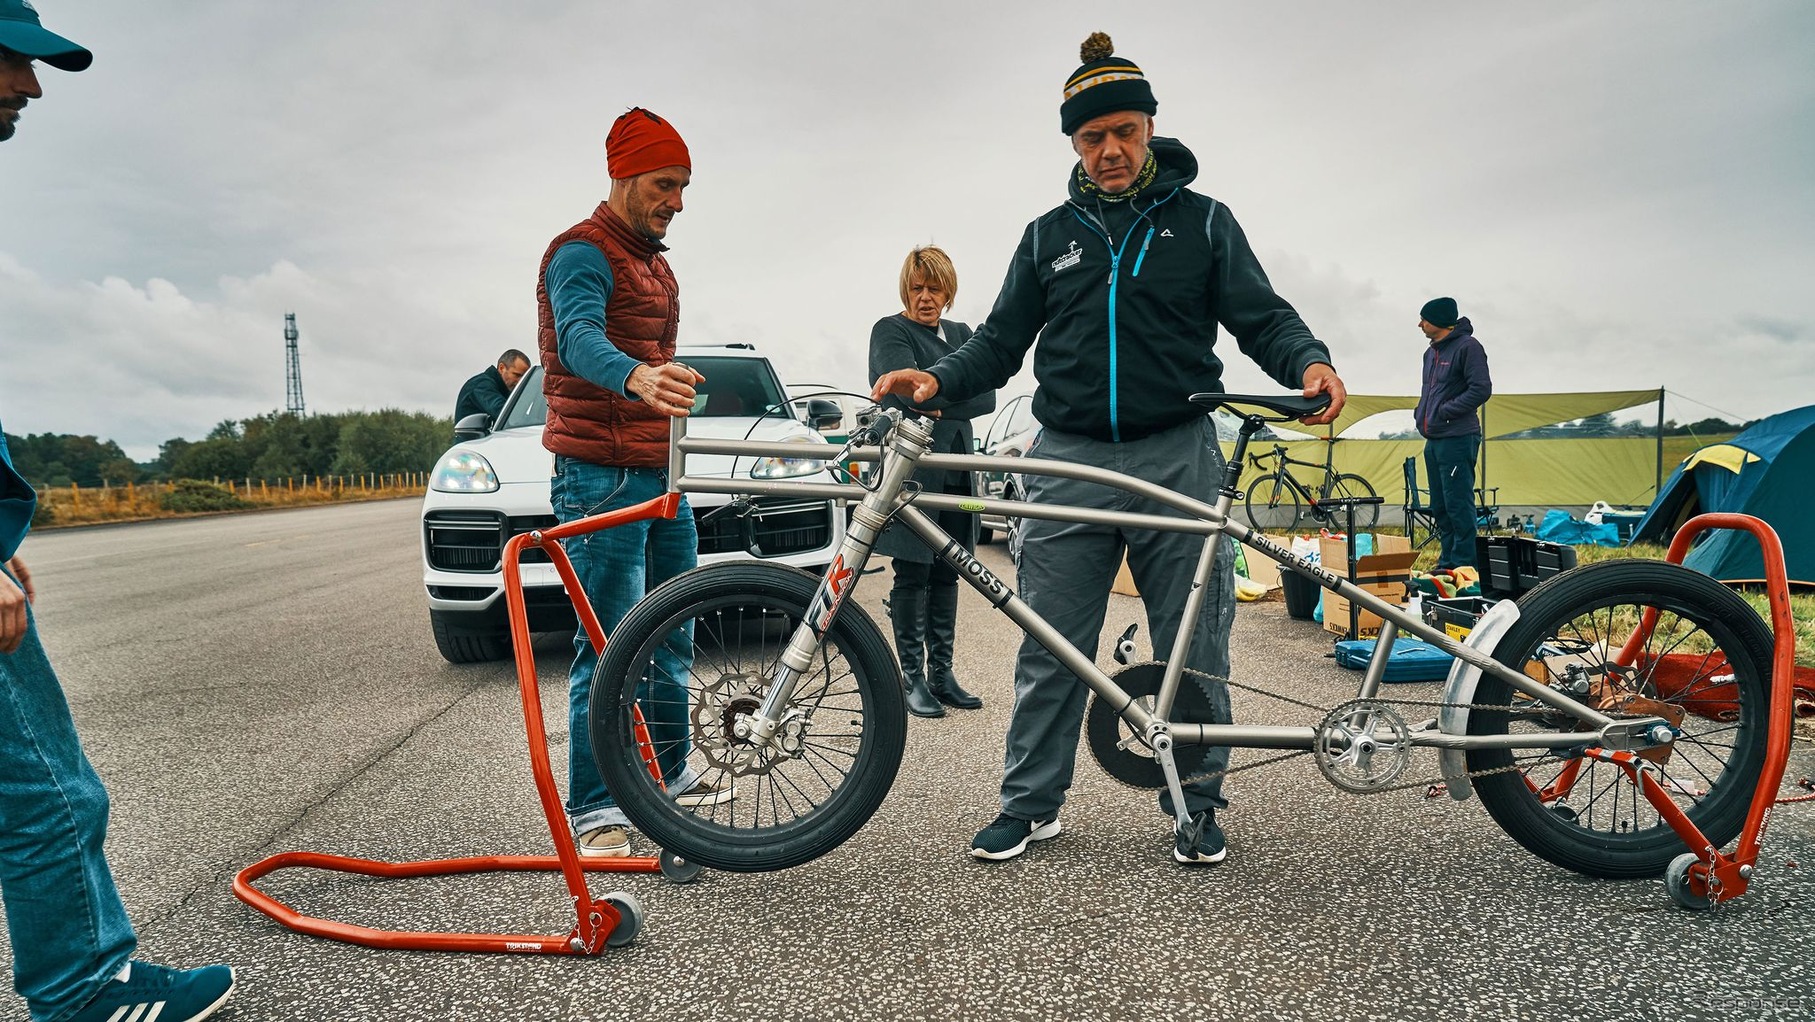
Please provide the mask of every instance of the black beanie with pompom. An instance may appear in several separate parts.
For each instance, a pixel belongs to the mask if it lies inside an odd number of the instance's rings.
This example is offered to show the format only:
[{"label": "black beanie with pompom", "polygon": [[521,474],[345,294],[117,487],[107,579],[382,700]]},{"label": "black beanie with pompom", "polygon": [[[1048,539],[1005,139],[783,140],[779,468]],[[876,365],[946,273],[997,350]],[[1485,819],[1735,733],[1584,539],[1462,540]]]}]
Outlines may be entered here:
[{"label": "black beanie with pompom", "polygon": [[1153,115],[1157,109],[1157,103],[1141,69],[1131,60],[1115,56],[1112,39],[1105,33],[1093,32],[1080,47],[1081,66],[1070,76],[1064,87],[1061,109],[1061,131],[1068,136],[1089,120],[1107,113],[1133,111]]}]

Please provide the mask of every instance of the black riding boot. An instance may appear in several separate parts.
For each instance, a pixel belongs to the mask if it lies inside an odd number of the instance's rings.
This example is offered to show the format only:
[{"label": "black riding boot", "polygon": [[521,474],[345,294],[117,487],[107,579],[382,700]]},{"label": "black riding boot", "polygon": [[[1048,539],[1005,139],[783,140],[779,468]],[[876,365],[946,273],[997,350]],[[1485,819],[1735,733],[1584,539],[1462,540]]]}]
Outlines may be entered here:
[{"label": "black riding boot", "polygon": [[894,627],[895,641],[905,683],[907,709],[914,715],[929,718],[944,717],[945,709],[929,690],[925,670],[925,650],[928,592],[925,588],[898,588],[892,589],[889,600],[890,613]]},{"label": "black riding boot", "polygon": [[958,597],[958,587],[955,581],[948,585],[931,587],[928,599],[927,626],[927,681],[933,696],[941,702],[958,709],[975,709],[983,707],[982,699],[965,690],[956,679],[952,670]]}]

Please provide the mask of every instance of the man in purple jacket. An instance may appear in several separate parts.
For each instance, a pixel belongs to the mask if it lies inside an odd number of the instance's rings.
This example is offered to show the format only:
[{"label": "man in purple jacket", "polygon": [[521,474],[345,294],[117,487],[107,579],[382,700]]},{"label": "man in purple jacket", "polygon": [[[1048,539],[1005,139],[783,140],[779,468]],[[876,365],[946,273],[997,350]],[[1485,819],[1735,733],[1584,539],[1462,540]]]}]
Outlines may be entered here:
[{"label": "man in purple jacket", "polygon": [[1473,335],[1471,321],[1459,315],[1455,299],[1444,297],[1431,300],[1421,308],[1419,327],[1430,343],[1423,357],[1422,387],[1415,413],[1418,431],[1427,439],[1424,456],[1432,509],[1441,543],[1437,569],[1475,565],[1476,511],[1474,501],[1474,467],[1482,439],[1482,428],[1477,411],[1493,393],[1485,349]]}]

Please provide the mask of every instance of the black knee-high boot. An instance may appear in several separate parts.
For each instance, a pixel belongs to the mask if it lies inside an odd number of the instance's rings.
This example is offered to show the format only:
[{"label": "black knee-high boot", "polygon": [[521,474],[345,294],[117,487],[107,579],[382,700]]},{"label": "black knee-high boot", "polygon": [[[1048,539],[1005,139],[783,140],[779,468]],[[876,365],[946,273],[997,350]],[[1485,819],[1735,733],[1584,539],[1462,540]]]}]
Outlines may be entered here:
[{"label": "black knee-high boot", "polygon": [[896,644],[906,688],[906,706],[910,713],[920,717],[935,718],[945,716],[945,710],[929,689],[925,669],[925,646],[927,631],[928,590],[922,587],[910,588],[897,587],[891,590],[889,603]]},{"label": "black knee-high boot", "polygon": [[952,662],[954,651],[956,616],[959,590],[954,580],[950,585],[933,585],[928,596],[927,627],[927,682],[933,696],[941,702],[958,709],[978,709],[983,705],[982,699],[964,689],[953,675]]}]

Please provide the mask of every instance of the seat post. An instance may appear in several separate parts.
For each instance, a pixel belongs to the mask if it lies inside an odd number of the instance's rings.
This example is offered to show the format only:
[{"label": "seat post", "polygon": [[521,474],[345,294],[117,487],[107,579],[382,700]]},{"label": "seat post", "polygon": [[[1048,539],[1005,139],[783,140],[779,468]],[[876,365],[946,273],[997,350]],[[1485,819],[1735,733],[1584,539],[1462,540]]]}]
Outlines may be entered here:
[{"label": "seat post", "polygon": [[1244,416],[1232,454],[1225,466],[1224,480],[1220,495],[1232,501],[1239,496],[1239,484],[1247,449],[1253,436],[1266,425],[1266,420],[1257,414],[1249,414]]}]

